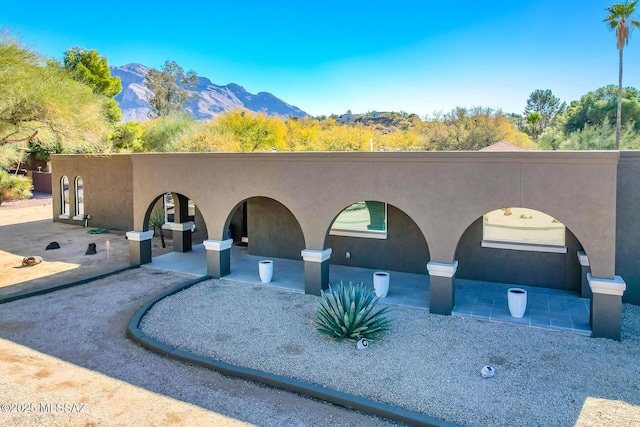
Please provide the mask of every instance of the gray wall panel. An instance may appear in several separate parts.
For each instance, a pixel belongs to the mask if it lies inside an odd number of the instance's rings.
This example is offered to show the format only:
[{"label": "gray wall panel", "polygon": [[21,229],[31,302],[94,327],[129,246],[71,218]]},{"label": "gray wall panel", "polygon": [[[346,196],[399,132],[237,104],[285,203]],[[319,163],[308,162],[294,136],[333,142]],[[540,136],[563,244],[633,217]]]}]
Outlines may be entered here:
[{"label": "gray wall panel", "polygon": [[627,289],[622,297],[624,302],[640,305],[640,152],[622,152],[618,168],[617,204],[616,227],[617,231],[616,248],[616,274],[621,276],[626,283]]},{"label": "gray wall panel", "polygon": [[301,259],[301,251],[305,249],[302,231],[295,217],[284,205],[272,199],[261,197],[247,199],[248,234],[249,242],[248,249],[250,254],[254,255],[299,260]]}]

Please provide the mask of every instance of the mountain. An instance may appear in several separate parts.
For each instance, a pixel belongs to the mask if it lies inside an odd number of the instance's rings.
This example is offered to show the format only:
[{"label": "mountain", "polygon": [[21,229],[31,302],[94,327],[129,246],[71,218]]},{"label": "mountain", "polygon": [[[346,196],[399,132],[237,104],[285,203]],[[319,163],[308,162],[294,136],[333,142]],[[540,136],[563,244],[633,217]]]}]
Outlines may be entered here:
[{"label": "mountain", "polygon": [[[241,86],[233,83],[223,86],[216,85],[207,78],[198,76],[197,86],[194,92],[198,94],[197,98],[188,104],[186,108],[189,112],[192,112],[197,120],[209,120],[221,113],[237,108],[245,108],[252,111],[264,113],[268,115],[308,117],[307,113],[296,107],[289,104],[270,93],[264,92],[253,94],[247,91]],[[153,110],[148,102],[153,93],[145,87],[144,80],[149,68],[143,65],[134,63],[118,67],[110,67],[111,75],[120,77],[123,89],[114,99],[118,102],[124,117],[124,121],[144,121],[153,116]]]}]

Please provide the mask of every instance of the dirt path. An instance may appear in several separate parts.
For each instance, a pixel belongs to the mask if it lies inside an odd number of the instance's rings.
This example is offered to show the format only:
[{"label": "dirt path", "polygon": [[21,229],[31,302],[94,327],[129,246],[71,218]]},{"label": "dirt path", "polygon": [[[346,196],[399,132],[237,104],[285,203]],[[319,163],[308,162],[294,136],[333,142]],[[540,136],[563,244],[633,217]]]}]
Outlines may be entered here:
[{"label": "dirt path", "polygon": [[[143,349],[125,336],[126,326],[138,308],[155,296],[193,277],[184,275],[140,268],[81,286],[0,305],[0,425],[14,426],[144,426],[309,425],[325,426],[334,425],[372,426],[393,425],[386,421],[246,381],[229,378],[207,370],[171,360]],[[0,260],[8,253],[25,254],[42,244],[40,234],[31,234],[35,223],[49,237],[64,241],[56,232],[58,225],[31,212],[39,207],[7,208],[3,205],[0,210]],[[24,237],[12,239],[16,218],[34,219],[22,232]],[[86,232],[70,233],[63,227],[70,246],[83,245]],[[15,288],[21,284],[6,285],[4,270],[0,278],[5,284],[4,289]],[[89,271],[83,263],[75,272]],[[103,260],[94,264],[103,267],[107,265]],[[38,246],[32,246],[32,240],[38,240]],[[82,254],[77,259],[88,259]]]}]

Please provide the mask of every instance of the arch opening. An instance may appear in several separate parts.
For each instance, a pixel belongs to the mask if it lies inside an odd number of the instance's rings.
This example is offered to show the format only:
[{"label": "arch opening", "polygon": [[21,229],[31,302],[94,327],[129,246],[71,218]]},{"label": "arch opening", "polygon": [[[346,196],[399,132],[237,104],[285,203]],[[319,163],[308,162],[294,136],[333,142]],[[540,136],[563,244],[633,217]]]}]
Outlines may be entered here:
[{"label": "arch opening", "polygon": [[237,204],[229,214],[225,222],[223,235],[233,240],[234,246],[242,247],[250,255],[297,260],[301,259],[301,252],[305,247],[305,241],[301,226],[292,212],[282,203],[272,198],[261,196],[254,196],[246,199]]},{"label": "arch opening", "polygon": [[470,224],[460,238],[456,247],[455,258],[458,262],[456,278],[463,279],[554,289],[575,292],[581,292],[581,267],[576,253],[584,250],[577,237],[560,221],[547,213],[523,207],[500,208],[486,213]]},{"label": "arch opening", "polygon": [[60,184],[61,208],[60,215],[64,218],[69,219],[71,215],[70,212],[70,206],[69,183],[69,178],[65,175],[61,177]]},{"label": "arch opening", "polygon": [[[148,206],[145,214],[142,231],[155,231],[152,240],[152,258],[165,254],[172,251],[185,252],[190,251],[192,246],[198,245],[207,239],[207,226],[202,214],[193,200],[182,194],[173,192],[167,192],[156,196]],[[188,242],[185,247],[179,248],[175,245],[182,244],[183,239],[177,239],[179,231],[173,229],[171,224],[193,222],[193,226],[189,230],[185,230],[188,234]]]},{"label": "arch opening", "polygon": [[84,187],[83,180],[81,176],[77,176],[74,181],[75,208],[75,216],[82,216],[85,214],[84,193]]},{"label": "arch opening", "polygon": [[359,201],[348,206],[336,215],[328,229],[325,238],[325,247],[333,248],[330,264],[364,268],[385,270],[426,275],[426,265],[430,259],[429,249],[425,238],[415,221],[399,208],[381,201]]}]

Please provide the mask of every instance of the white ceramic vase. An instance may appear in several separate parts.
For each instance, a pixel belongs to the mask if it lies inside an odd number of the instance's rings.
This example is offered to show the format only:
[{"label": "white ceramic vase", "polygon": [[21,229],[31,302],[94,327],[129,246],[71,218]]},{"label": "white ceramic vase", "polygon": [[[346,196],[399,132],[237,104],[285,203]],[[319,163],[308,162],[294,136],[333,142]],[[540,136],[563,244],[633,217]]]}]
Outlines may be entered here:
[{"label": "white ceramic vase", "polygon": [[259,275],[262,283],[270,283],[273,277],[273,260],[263,260],[259,262]]},{"label": "white ceramic vase", "polygon": [[522,318],[526,310],[527,302],[527,291],[523,289],[519,288],[508,288],[508,305],[511,316],[515,318]]},{"label": "white ceramic vase", "polygon": [[389,273],[385,272],[375,272],[373,275],[374,290],[377,297],[386,297],[388,293],[389,287]]}]

